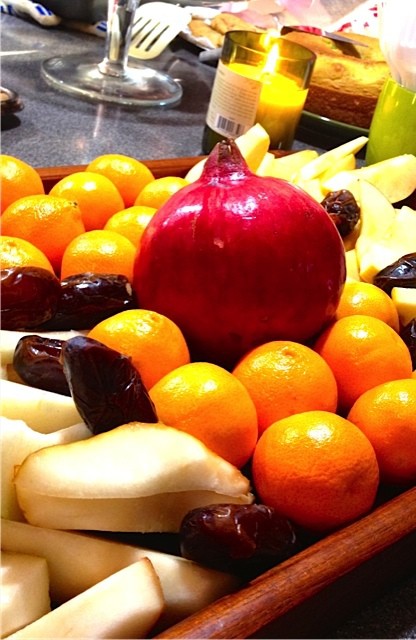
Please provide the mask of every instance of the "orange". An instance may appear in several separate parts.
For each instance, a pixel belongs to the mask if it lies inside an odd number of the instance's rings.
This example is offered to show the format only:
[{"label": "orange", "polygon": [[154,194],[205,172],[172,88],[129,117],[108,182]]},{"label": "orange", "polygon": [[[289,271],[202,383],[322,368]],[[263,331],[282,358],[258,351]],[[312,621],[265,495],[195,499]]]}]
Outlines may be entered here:
[{"label": "orange", "polygon": [[144,206],[133,206],[118,212],[111,216],[105,225],[104,229],[115,231],[125,236],[138,248],[144,230],[156,211],[155,208]]},{"label": "orange", "polygon": [[44,194],[44,186],[39,174],[32,166],[21,160],[13,156],[0,154],[0,183],[1,205],[1,213],[13,202],[25,196],[40,194]]},{"label": "orange", "polygon": [[333,373],[323,358],[309,347],[295,342],[282,340],[269,342],[253,349],[240,360],[233,372],[247,389],[256,407],[260,434],[275,421],[295,413],[318,409],[335,412],[337,407],[337,384]]},{"label": "orange", "polygon": [[360,314],[376,317],[383,321],[393,328],[395,331],[399,331],[400,327],[399,317],[397,309],[391,297],[384,291],[375,285],[370,283],[362,282],[347,282],[344,287],[336,313],[336,319],[347,316]]},{"label": "orange", "polygon": [[412,370],[412,365],[410,353],[402,338],[388,325],[380,319],[364,315],[352,315],[341,318],[333,323],[323,331],[315,343],[314,348],[324,359],[333,371],[337,382],[339,399],[338,410],[343,414],[347,413],[353,404],[362,393],[384,382],[397,379],[410,377]]},{"label": "orange", "polygon": [[24,267],[28,266],[44,268],[54,273],[52,266],[46,255],[35,246],[26,240],[19,238],[1,235],[0,238],[0,268],[4,269],[16,267]]},{"label": "orange", "polygon": [[353,405],[348,415],[348,419],[358,426],[372,443],[377,457],[382,481],[395,484],[411,484],[416,482],[416,379],[405,379],[388,382],[380,385],[363,393]]},{"label": "orange", "polygon": [[121,154],[104,154],[93,159],[87,166],[86,170],[101,174],[107,177],[115,184],[123,199],[125,208],[132,206],[137,196],[144,186],[155,179],[150,169],[143,163],[132,157]]},{"label": "orange", "polygon": [[159,420],[166,424],[195,436],[213,451],[240,469],[252,455],[258,437],[257,420],[255,407],[245,387],[231,373],[217,365],[204,362],[194,362],[177,368],[166,375],[150,389],[149,394],[155,405]]},{"label": "orange", "polygon": [[143,309],[133,309],[120,312],[101,322],[91,329],[89,336],[126,355],[131,357],[133,364],[141,375],[145,387],[149,389],[161,378],[173,369],[189,362],[189,351],[182,333],[176,324],[166,317],[158,313]]},{"label": "orange", "polygon": [[70,242],[66,248],[62,258],[61,277],[63,279],[69,276],[89,272],[104,274],[117,274],[126,276],[131,282],[133,274],[133,267],[136,251],[134,245],[126,238],[120,234],[113,231],[103,230],[93,230],[79,235]]},{"label": "orange", "polygon": [[82,171],[80,172],[75,172],[63,178],[54,185],[50,191],[50,195],[62,196],[77,203],[82,213],[82,216],[86,231],[98,229],[102,229],[110,216],[124,208],[124,202],[122,197],[117,188],[111,180],[105,176],[88,171]]},{"label": "orange", "polygon": [[144,187],[138,195],[134,203],[136,205],[143,205],[153,207],[157,209],[161,207],[171,196],[189,183],[184,178],[172,176],[166,176],[154,180]]},{"label": "orange", "polygon": [[322,411],[311,411],[293,415],[272,424],[261,436],[254,451],[252,468],[254,487],[261,501],[295,523],[310,530],[324,531],[339,527],[360,517],[372,508],[379,484],[379,471],[375,452],[369,440],[353,423],[334,413]]},{"label": "orange", "polygon": [[50,195],[35,195],[24,197],[12,203],[4,212],[2,216],[2,234],[23,238],[37,247],[47,256],[55,271],[59,273],[63,254],[67,246],[72,240],[85,231],[80,209],[77,204],[64,198]]}]

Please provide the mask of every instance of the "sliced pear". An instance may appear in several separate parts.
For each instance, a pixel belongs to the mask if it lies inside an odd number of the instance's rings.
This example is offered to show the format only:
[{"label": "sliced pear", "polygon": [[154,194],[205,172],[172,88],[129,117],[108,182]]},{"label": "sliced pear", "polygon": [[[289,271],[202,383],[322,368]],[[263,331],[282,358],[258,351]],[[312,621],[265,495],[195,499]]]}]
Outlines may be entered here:
[{"label": "sliced pear", "polygon": [[387,159],[374,164],[356,169],[352,171],[343,171],[331,177],[327,180],[323,182],[323,188],[327,191],[332,191],[345,188],[350,190],[350,185],[357,179],[368,181],[380,190],[390,202],[395,203],[400,201],[410,196],[416,188],[416,156],[409,154],[406,154]]},{"label": "sliced pear", "polygon": [[32,640],[36,638],[54,638],[89,638],[104,639],[143,638],[147,637],[163,611],[164,605],[163,595],[159,580],[150,560],[145,558],[117,572],[43,616],[36,621],[10,636],[11,639],[26,638]]},{"label": "sliced pear", "polygon": [[[246,132],[235,139],[236,143],[252,172],[256,172],[258,168],[261,164],[266,153],[268,152],[270,144],[270,138],[267,132],[258,122]],[[195,182],[201,175],[206,161],[206,157],[194,165],[188,172],[184,178],[189,182]]]},{"label": "sliced pear", "polygon": [[359,268],[357,257],[355,249],[354,248],[349,250],[345,252],[346,264],[346,282],[356,281],[354,282],[360,281],[360,277]]},{"label": "sliced pear", "polygon": [[358,251],[358,240],[356,248],[359,264],[359,271],[361,280],[372,283],[374,278],[377,273],[410,251],[403,250],[401,245],[394,245],[390,240],[370,242],[364,244],[360,243],[360,251]]},{"label": "sliced pear", "polygon": [[30,453],[45,447],[84,439],[92,436],[91,432],[84,423],[71,426],[49,434],[43,434],[33,430],[22,420],[12,420],[0,415],[1,471],[1,517],[15,520],[24,520],[23,514],[18,506],[14,484],[14,474],[16,469]]},{"label": "sliced pear", "polygon": [[257,176],[271,176],[272,167],[275,160],[276,159],[273,153],[269,152],[266,152],[259,166],[256,171]]},{"label": "sliced pear", "polygon": [[333,176],[343,171],[350,171],[356,169],[356,158],[354,154],[350,153],[340,158],[336,159],[332,165],[323,172],[320,176],[320,181],[324,182]]},{"label": "sliced pear", "polygon": [[58,604],[65,602],[117,571],[145,557],[150,559],[160,579],[166,606],[161,618],[158,623],[158,628],[166,628],[203,608],[215,600],[236,589],[239,585],[237,578],[228,574],[213,570],[177,556],[81,533],[41,528],[24,523],[3,520],[1,524],[1,544],[3,550],[32,554],[46,558],[50,576],[50,591],[52,600]]},{"label": "sliced pear", "polygon": [[393,206],[386,197],[379,189],[369,182],[365,180],[359,180],[350,185],[350,189],[357,201],[360,207],[360,234],[357,240],[357,245],[364,238],[368,238],[374,241],[378,239],[384,239],[390,235],[392,227],[396,218],[396,211]]},{"label": "sliced pear", "polygon": [[32,335],[35,333],[40,337],[57,339],[62,340],[66,340],[81,334],[85,332],[75,331],[38,332],[30,331],[14,331],[1,329],[0,332],[0,357],[2,366],[13,363],[13,355],[18,342],[23,337],[27,335]]},{"label": "sliced pear", "polygon": [[299,176],[296,180],[296,185],[303,189],[307,193],[318,202],[321,203],[325,196],[325,194],[322,190],[321,182],[318,178],[312,179],[304,179]]},{"label": "sliced pear", "polygon": [[14,553],[2,551],[1,558],[1,588],[2,592],[1,619],[1,638],[6,637],[28,625],[49,612],[51,608],[49,593],[49,580],[47,563],[44,558],[20,553]]},{"label": "sliced pear", "polygon": [[83,441],[51,447],[34,452],[27,457],[18,471],[15,480],[18,503],[29,523],[51,528],[114,531],[177,532],[184,515],[193,508],[213,503],[230,502],[244,504],[253,502],[248,479],[235,467],[208,449],[201,441],[186,433],[161,424],[148,424],[133,422]]},{"label": "sliced pear", "polygon": [[364,147],[368,140],[366,136],[361,136],[353,140],[347,142],[320,155],[302,168],[300,171],[300,178],[304,180],[308,180],[319,177],[343,157],[355,154]]},{"label": "sliced pear", "polygon": [[273,157],[273,160],[267,165],[266,170],[261,173],[261,165],[257,171],[257,175],[265,175],[275,177],[292,181],[296,181],[300,169],[308,163],[318,157],[318,152],[311,149],[306,149],[285,156],[277,157]]},{"label": "sliced pear", "polygon": [[23,419],[30,428],[42,433],[49,433],[82,422],[82,419],[71,396],[70,397],[24,385],[12,381],[0,379],[0,414],[10,419]]},{"label": "sliced pear", "polygon": [[397,309],[401,325],[404,326],[410,322],[414,318],[416,318],[416,288],[394,287],[391,292],[391,297]]}]

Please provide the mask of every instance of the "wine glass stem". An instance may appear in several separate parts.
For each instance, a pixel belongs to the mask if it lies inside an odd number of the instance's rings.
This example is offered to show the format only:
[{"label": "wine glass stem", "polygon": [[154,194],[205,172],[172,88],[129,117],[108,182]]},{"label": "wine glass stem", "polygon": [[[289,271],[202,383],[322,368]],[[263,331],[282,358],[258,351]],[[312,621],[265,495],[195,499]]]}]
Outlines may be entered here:
[{"label": "wine glass stem", "polygon": [[125,75],[134,17],[135,10],[138,4],[138,0],[109,0],[108,6],[107,30],[104,59],[99,63],[99,69],[102,74],[117,77],[121,77]]}]

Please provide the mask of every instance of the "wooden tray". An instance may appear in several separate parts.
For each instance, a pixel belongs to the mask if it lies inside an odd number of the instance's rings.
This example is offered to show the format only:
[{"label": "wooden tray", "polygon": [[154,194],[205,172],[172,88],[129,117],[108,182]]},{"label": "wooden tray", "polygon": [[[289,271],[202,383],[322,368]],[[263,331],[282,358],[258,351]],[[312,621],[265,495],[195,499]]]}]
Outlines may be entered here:
[{"label": "wooden tray", "polygon": [[[164,638],[322,638],[355,611],[377,598],[396,583],[416,572],[416,486],[400,493],[391,491],[392,497],[380,496],[379,505],[367,516],[319,541],[256,579],[237,592],[221,599],[155,637]],[[166,175],[184,175],[199,158],[180,158],[145,162],[157,178]],[[46,192],[61,178],[71,173],[85,169],[85,165],[38,169],[44,183]]]}]

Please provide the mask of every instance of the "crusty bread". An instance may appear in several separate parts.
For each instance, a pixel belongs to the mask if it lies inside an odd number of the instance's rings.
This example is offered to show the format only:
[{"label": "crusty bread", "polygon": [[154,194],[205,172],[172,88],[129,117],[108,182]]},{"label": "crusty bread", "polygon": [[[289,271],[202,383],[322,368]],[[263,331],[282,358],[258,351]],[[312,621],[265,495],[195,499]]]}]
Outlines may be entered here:
[{"label": "crusty bread", "polygon": [[390,73],[376,38],[358,34],[343,34],[368,45],[363,47],[346,44],[315,35],[293,31],[283,36],[302,45],[315,52],[317,56],[305,107],[307,111],[338,121],[365,128],[369,127],[378,97],[384,82]]},{"label": "crusty bread", "polygon": [[261,31],[253,25],[245,21],[235,14],[224,12],[217,15],[209,21],[195,18],[190,21],[188,27],[192,35],[197,38],[205,38],[209,40],[214,47],[221,47],[223,43],[225,34],[229,31],[235,30],[254,31]]}]

